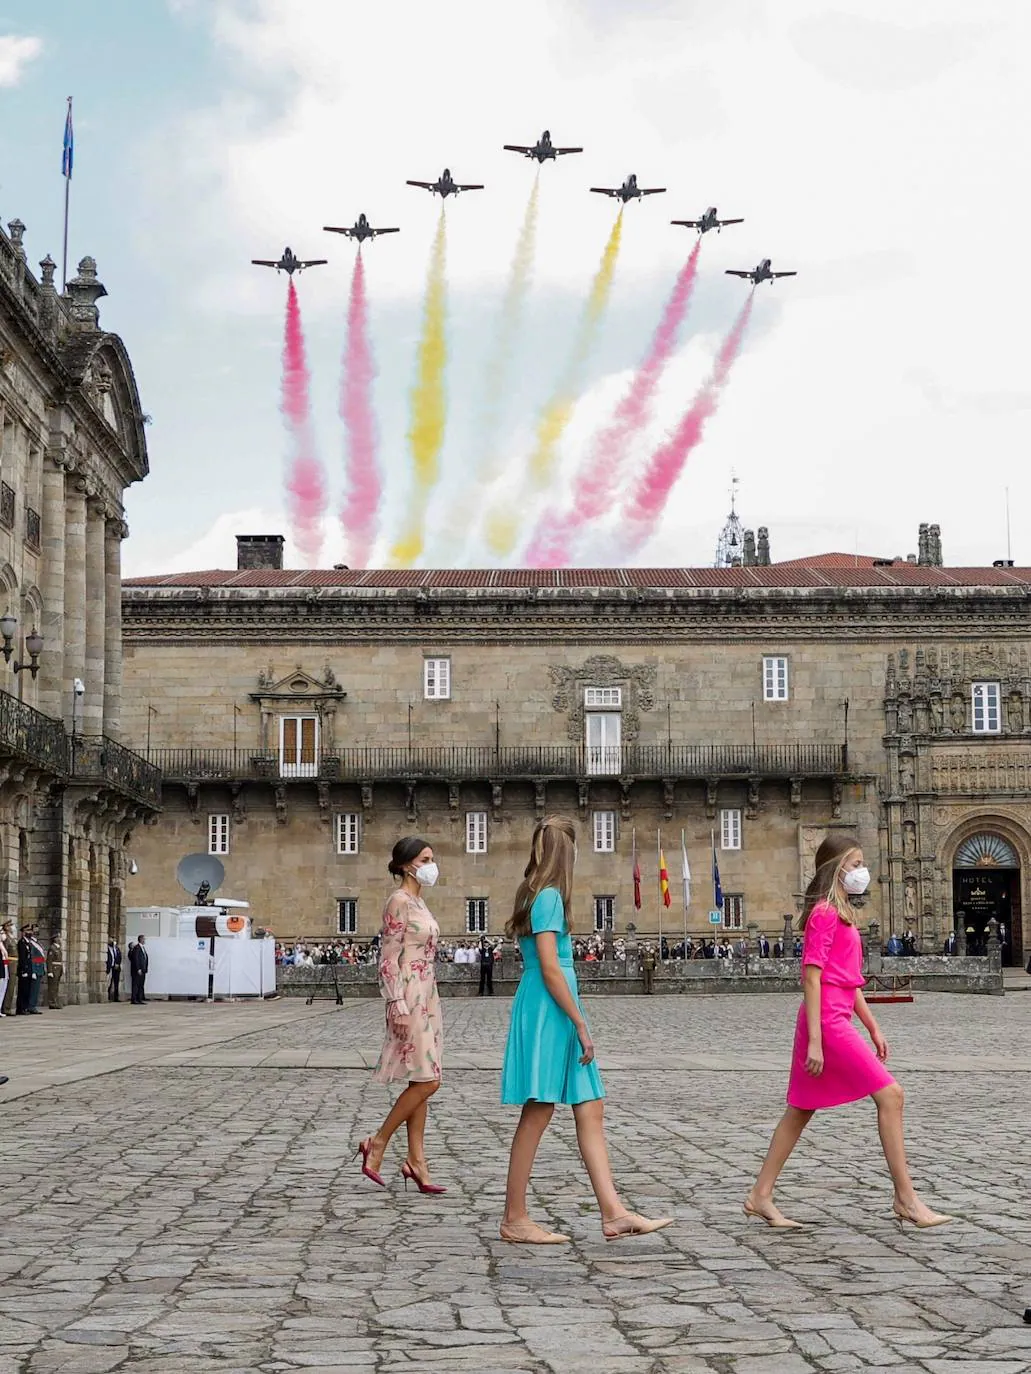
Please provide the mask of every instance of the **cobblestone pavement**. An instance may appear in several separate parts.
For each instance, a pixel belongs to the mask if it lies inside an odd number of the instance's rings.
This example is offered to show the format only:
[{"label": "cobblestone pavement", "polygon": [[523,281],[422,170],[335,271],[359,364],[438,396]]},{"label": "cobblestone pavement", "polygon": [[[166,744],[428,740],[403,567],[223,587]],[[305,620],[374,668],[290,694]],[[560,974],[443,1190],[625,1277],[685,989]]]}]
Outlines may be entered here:
[{"label": "cobblestone pavement", "polygon": [[[673,1214],[677,1224],[658,1235],[605,1245],[567,1114],[557,1116],[541,1150],[533,1203],[540,1220],[573,1234],[574,1245],[558,1250],[507,1247],[496,1238],[513,1110],[498,1106],[496,1068],[508,1005],[502,1001],[446,1003],[446,1084],[431,1105],[428,1145],[436,1176],[450,1187],[440,1199],[404,1193],[393,1153],[380,1191],[348,1159],[353,1142],[381,1118],[389,1097],[356,1066],[375,1056],[383,1021],[378,1004],[92,1007],[0,1023],[0,1065],[13,1079],[1,1093],[3,1160],[0,1187],[0,1374],[89,1373],[126,1368],[146,1374],[249,1371],[541,1371],[604,1374],[800,1374],[808,1370],[1012,1374],[1031,1369],[1031,1331],[1019,1319],[1031,1296],[1031,1210],[1028,1195],[1031,998],[920,997],[915,1004],[878,1009],[905,1081],[911,1160],[927,1201],[957,1215],[956,1224],[926,1233],[896,1231],[870,1104],[860,1102],[817,1119],[786,1172],[781,1201],[808,1229],[781,1235],[742,1217],[739,1203],[782,1105],[793,999],[743,996],[596,1000],[588,1007],[609,1091],[609,1138],[618,1178],[632,1206]],[[31,1068],[37,1092],[18,1088]]]}]

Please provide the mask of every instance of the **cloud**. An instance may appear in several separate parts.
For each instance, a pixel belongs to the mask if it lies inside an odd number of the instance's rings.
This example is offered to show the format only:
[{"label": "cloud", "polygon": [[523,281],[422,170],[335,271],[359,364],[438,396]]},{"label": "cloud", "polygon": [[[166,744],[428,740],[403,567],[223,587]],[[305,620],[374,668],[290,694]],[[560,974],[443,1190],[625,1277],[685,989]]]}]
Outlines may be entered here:
[{"label": "cloud", "polygon": [[40,38],[32,36],[0,35],[0,87],[12,87],[18,85],[21,80],[25,66],[41,53],[43,45]]}]

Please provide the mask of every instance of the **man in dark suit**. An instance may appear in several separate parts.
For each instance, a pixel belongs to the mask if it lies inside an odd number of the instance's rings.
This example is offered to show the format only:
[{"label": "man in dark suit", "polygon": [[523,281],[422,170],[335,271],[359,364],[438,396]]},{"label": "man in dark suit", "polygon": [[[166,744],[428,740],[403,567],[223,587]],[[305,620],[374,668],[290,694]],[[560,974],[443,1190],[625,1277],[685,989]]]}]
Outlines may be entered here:
[{"label": "man in dark suit", "polygon": [[119,990],[123,956],[120,947],[113,938],[108,941],[106,957],[106,969],[108,980],[108,1001],[120,1001]]},{"label": "man in dark suit", "polygon": [[35,975],[33,967],[33,950],[31,936],[31,927],[27,926],[20,931],[17,948],[18,955],[17,968],[17,990],[16,1013],[20,1015],[31,1013],[33,1006],[33,982]]},{"label": "man in dark suit", "polygon": [[145,981],[149,963],[149,958],[145,946],[145,937],[141,934],[129,950],[129,959],[131,975],[131,1003],[139,1005],[145,1003]]},{"label": "man in dark suit", "polygon": [[481,936],[479,948],[479,958],[480,972],[478,997],[487,994],[493,996],[493,967],[495,959],[495,954],[493,946],[485,936]]}]

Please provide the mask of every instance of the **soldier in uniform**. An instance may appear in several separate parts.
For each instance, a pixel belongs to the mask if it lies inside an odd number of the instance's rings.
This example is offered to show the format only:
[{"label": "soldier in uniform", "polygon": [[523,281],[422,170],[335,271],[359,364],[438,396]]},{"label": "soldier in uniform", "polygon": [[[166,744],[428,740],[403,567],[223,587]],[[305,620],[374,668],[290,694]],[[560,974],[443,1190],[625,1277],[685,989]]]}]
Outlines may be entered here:
[{"label": "soldier in uniform", "polygon": [[5,920],[0,927],[0,943],[3,947],[7,972],[7,981],[0,1004],[0,1010],[5,1015],[12,1015],[15,1008],[17,985],[18,940],[14,933],[12,920]]},{"label": "soldier in uniform", "polygon": [[656,955],[654,949],[648,945],[643,952],[641,963],[643,982],[643,990],[646,995],[652,995],[654,990],[654,980],[656,964]]},{"label": "soldier in uniform", "polygon": [[16,1010],[17,1014],[31,1014],[34,1010],[32,993],[34,977],[32,944],[30,939],[31,927],[24,927],[17,942],[17,987]]},{"label": "soldier in uniform", "polygon": [[51,937],[46,956],[46,971],[49,1009],[60,1009],[59,991],[64,969],[63,949],[59,932],[55,932]]},{"label": "soldier in uniform", "polygon": [[10,928],[10,922],[6,921],[0,930],[0,1016],[6,1015],[3,1008],[10,981],[11,970],[10,959],[7,948],[7,935]]},{"label": "soldier in uniform", "polygon": [[39,1005],[46,983],[46,952],[39,938],[38,929],[35,925],[31,927],[30,938],[33,977],[29,1010],[34,1014],[40,1014]]}]

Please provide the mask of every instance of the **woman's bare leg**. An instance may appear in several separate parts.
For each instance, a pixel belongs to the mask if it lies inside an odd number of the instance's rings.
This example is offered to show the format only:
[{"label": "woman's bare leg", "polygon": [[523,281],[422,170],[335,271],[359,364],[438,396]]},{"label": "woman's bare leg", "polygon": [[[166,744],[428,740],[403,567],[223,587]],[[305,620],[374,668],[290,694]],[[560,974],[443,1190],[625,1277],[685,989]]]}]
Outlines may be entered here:
[{"label": "woman's bare leg", "polygon": [[918,1198],[914,1188],[905,1153],[903,1123],[904,1093],[899,1084],[893,1082],[872,1095],[877,1109],[878,1130],[885,1157],[894,1185],[894,1210],[916,1222],[926,1223],[939,1216]]},{"label": "woman's bare leg", "polygon": [[410,1082],[397,1099],[387,1118],[376,1133],[371,1138],[371,1145],[368,1156],[368,1167],[378,1173],[386,1147],[393,1134],[421,1108],[424,1112],[427,1101],[439,1088],[439,1080],[420,1082]]},{"label": "woman's bare leg", "polygon": [[554,1104],[529,1101],[524,1104],[512,1142],[506,1186],[505,1210],[502,1224],[507,1228],[517,1228],[529,1221],[526,1196],[530,1177],[540,1142],[554,1112]]},{"label": "woman's bare leg", "polygon": [[773,1201],[774,1188],[781,1172],[797,1143],[803,1131],[813,1116],[813,1111],[788,1106],[774,1132],[764,1161],[757,1179],[746,1200],[746,1206],[765,1218],[776,1222],[786,1220]]},{"label": "woman's bare leg", "polygon": [[602,1098],[573,1105],[573,1110],[579,1148],[601,1211],[603,1230],[610,1237],[659,1229],[669,1221],[654,1222],[628,1210],[615,1188],[604,1132],[604,1102]]}]

